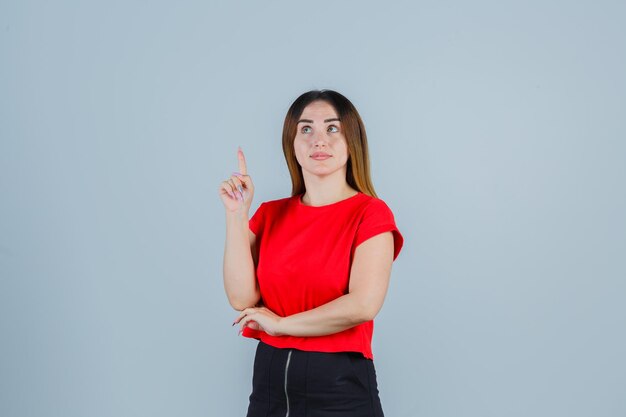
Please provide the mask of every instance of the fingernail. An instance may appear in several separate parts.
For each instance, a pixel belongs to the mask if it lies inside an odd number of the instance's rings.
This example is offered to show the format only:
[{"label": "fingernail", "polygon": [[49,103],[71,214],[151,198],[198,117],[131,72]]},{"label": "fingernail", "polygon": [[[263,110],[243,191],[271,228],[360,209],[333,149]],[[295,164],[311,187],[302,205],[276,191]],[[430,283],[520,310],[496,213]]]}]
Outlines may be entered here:
[{"label": "fingernail", "polygon": [[241,185],[239,185],[238,188],[239,192],[243,195],[243,189]]},{"label": "fingernail", "polygon": [[237,321],[233,322],[231,326],[233,326],[237,323],[235,322]]}]

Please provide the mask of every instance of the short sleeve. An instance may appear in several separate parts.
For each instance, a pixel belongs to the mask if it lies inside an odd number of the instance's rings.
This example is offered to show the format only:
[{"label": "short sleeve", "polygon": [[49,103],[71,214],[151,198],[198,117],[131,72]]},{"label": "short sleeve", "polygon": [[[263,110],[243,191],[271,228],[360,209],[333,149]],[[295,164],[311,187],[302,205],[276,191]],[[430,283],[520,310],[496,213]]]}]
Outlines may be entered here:
[{"label": "short sleeve", "polygon": [[388,231],[392,232],[394,240],[394,255],[393,259],[395,260],[399,254],[403,245],[403,237],[396,226],[394,217],[392,211],[383,200],[377,199],[373,199],[365,209],[357,230],[354,242],[353,248],[356,248],[361,243],[374,236]]},{"label": "short sleeve", "polygon": [[262,203],[258,208],[254,214],[249,221],[249,228],[257,237],[262,233],[265,222],[265,217],[266,207],[267,207],[265,203]]}]

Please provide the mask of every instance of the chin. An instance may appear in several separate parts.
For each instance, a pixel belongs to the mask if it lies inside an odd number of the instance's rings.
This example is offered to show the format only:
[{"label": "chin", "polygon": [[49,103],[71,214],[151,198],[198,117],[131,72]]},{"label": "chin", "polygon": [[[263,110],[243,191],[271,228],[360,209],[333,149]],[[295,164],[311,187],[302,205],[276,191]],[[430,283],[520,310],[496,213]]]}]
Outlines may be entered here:
[{"label": "chin", "polygon": [[312,175],[320,177],[325,177],[336,173],[341,170],[340,169],[334,168],[327,168],[317,167],[316,169],[314,168],[315,169],[305,170],[311,175]]}]

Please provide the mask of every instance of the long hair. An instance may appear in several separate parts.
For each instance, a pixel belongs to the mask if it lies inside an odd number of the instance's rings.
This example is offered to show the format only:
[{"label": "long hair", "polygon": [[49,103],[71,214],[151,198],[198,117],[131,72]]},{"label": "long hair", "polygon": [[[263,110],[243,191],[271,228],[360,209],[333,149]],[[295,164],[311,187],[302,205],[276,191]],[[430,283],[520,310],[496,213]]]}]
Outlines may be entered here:
[{"label": "long hair", "polygon": [[303,194],[306,190],[301,167],[297,161],[293,144],[296,134],[298,121],[305,107],[315,101],[324,101],[331,105],[336,111],[341,122],[341,128],[347,143],[348,155],[346,178],[347,183],[356,190],[373,197],[377,197],[370,175],[370,166],[366,133],[362,119],[353,104],[344,95],[332,90],[312,90],[301,95],[292,103],[286,115],[283,126],[282,141],[283,150],[290,174],[292,183],[292,196]]}]

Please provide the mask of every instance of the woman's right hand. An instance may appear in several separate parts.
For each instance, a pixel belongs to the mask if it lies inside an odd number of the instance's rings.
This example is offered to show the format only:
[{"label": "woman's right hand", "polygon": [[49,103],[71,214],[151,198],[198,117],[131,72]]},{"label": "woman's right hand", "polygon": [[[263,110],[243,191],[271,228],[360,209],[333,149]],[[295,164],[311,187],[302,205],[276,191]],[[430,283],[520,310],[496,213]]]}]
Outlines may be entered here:
[{"label": "woman's right hand", "polygon": [[230,178],[221,183],[219,189],[219,193],[226,210],[230,212],[243,211],[248,213],[253,198],[254,188],[251,178],[247,173],[247,167],[243,151],[239,147],[238,154],[239,172],[233,172]]}]

